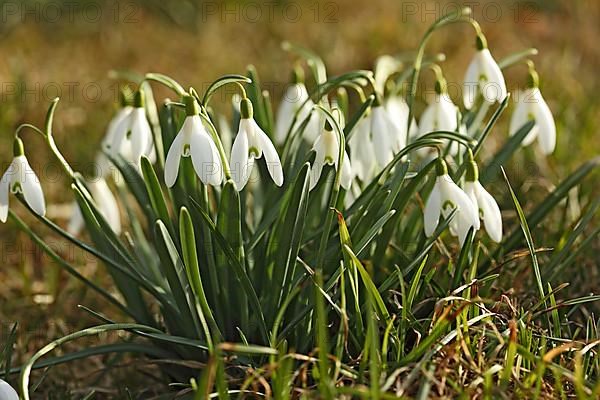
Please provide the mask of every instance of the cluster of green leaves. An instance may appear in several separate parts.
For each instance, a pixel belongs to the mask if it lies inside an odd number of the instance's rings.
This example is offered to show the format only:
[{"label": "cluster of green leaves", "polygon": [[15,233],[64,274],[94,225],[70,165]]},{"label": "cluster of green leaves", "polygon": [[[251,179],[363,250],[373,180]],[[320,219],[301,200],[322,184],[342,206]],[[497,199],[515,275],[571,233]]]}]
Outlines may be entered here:
[{"label": "cluster of green leaves", "polygon": [[[76,173],[71,187],[84,217],[92,245],[73,237],[44,216],[38,219],[63,238],[98,258],[113,278],[120,297],[84,277],[11,211],[11,217],[55,262],[115,306],[114,318],[83,307],[102,324],[60,338],[40,350],[24,367],[10,369],[10,345],[3,350],[6,374],[20,371],[22,396],[29,398],[30,371],[101,354],[131,352],[158,359],[202,361],[201,372],[185,365],[163,369],[169,381],[180,383],[188,397],[198,398],[258,395],[279,398],[390,398],[411,393],[426,399],[434,388],[454,395],[481,392],[490,399],[510,390],[527,397],[540,396],[549,375],[562,395],[565,381],[582,397],[599,395],[598,322],[593,315],[581,315],[580,326],[570,323],[583,305],[600,299],[594,295],[558,301],[556,279],[590,249],[600,231],[593,226],[600,202],[597,198],[584,203],[580,217],[558,233],[559,240],[541,254],[531,233],[567,208],[566,198],[600,163],[599,159],[590,160],[552,189],[538,205],[525,212],[509,183],[505,181],[519,223],[508,227],[502,244],[495,246],[472,232],[457,253],[446,228],[452,216],[442,222],[432,237],[423,235],[422,202],[434,184],[433,163],[415,167],[408,159],[418,147],[435,146],[448,137],[464,142],[477,156],[508,103],[506,98],[475,131],[473,138],[443,131],[428,134],[403,149],[350,203],[333,168],[314,190],[309,192],[309,176],[313,154],[301,138],[307,121],[300,121],[281,151],[287,183],[279,189],[263,178],[241,193],[230,180],[217,189],[198,182],[188,158],[183,158],[180,177],[173,188],[167,190],[159,180],[162,161],[185,116],[172,102],[156,106],[149,83],[144,81],[148,113],[160,159],[155,167],[143,157],[140,170],[119,157],[110,158],[124,178],[119,192],[129,223],[126,236],[115,235]],[[327,95],[346,96],[341,87],[354,87],[370,80],[370,71],[355,71],[327,79],[322,61],[309,51],[286,45],[306,59],[315,76],[314,100]],[[273,131],[273,112],[255,69],[249,68],[247,78],[231,76],[217,81],[202,98],[208,119],[216,119],[208,104],[212,92],[227,83],[246,80],[258,123],[268,134]],[[496,293],[504,272],[511,267],[526,276],[537,290],[530,305],[513,305],[507,296]],[[481,182],[485,183],[497,178],[534,124],[529,122],[482,165]],[[104,344],[53,357],[41,358],[66,342],[108,331],[129,331],[133,340],[108,345]],[[351,107],[340,97],[347,124],[341,128],[327,110],[321,110],[340,135],[342,148],[354,126],[374,102],[371,96]],[[462,178],[466,153],[458,154],[450,171],[456,181]],[[181,86],[163,75],[149,74],[150,79],[181,90]],[[468,371],[476,371],[481,380],[463,388]],[[525,53],[504,60],[505,67],[519,60]],[[463,117],[472,124],[479,107]],[[415,79],[414,69],[397,79]],[[261,164],[260,175],[266,179],[268,172]],[[565,353],[576,356],[554,360]]]}]

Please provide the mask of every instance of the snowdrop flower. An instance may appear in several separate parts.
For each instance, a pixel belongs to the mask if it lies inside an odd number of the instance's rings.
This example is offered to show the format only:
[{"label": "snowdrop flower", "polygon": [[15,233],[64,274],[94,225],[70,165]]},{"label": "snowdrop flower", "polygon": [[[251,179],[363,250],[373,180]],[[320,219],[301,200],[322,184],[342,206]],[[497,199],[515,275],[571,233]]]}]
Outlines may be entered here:
[{"label": "snowdrop flower", "polygon": [[477,90],[482,94],[484,100],[490,103],[501,102],[507,97],[507,90],[504,78],[500,68],[487,47],[487,42],[483,34],[478,34],[476,42],[477,50],[478,50],[467,69],[464,79],[464,84],[463,99],[465,107],[470,110],[473,107]]},{"label": "snowdrop flower", "polygon": [[298,126],[310,115],[310,120],[306,128],[306,132],[308,136],[312,136],[315,129],[314,125],[318,122],[318,117],[314,113],[311,115],[314,105],[314,103],[310,100],[308,91],[303,81],[303,73],[301,68],[295,68],[293,76],[293,83],[286,90],[278,109],[275,130],[275,139],[277,143],[283,143],[285,140],[295,115],[298,112],[294,127]]},{"label": "snowdrop flower", "polygon": [[371,134],[371,117],[369,113],[368,115],[363,116],[357,123],[354,128],[355,131],[349,141],[349,145],[352,156],[352,165],[353,174],[357,176],[362,182],[366,182],[372,177],[376,163],[374,147],[370,136]]},{"label": "snowdrop flower", "polygon": [[46,211],[45,202],[39,179],[29,164],[27,159],[24,154],[24,148],[22,140],[17,137],[14,141],[13,149],[14,157],[9,167],[0,180],[0,221],[4,223],[7,219],[9,206],[9,193],[18,194],[22,194],[28,206],[38,215],[44,216]]},{"label": "snowdrop flower", "polygon": [[264,155],[269,173],[274,182],[278,186],[282,186],[284,181],[283,172],[280,159],[274,146],[267,134],[260,128],[253,118],[253,107],[251,102],[248,98],[243,98],[240,105],[241,117],[238,132],[232,147],[230,164],[232,173],[232,177],[236,185],[238,191],[242,190],[248,181],[254,165],[255,158],[260,158]]},{"label": "snowdrop flower", "polygon": [[[333,165],[336,171],[338,170],[338,164],[340,145],[337,134],[333,131],[333,127],[327,121],[324,128],[319,136],[314,143],[312,148],[317,153],[310,174],[310,191],[315,188],[321,176],[322,170],[325,165]],[[346,190],[350,188],[354,176],[352,167],[347,153],[344,149],[344,154],[342,164],[341,179],[340,184]]]},{"label": "snowdrop flower", "polygon": [[371,132],[377,164],[381,167],[386,166],[393,158],[395,153],[405,146],[405,135],[400,134],[397,130],[388,113],[382,105],[378,104],[378,100],[376,100],[371,110]]},{"label": "snowdrop flower", "polygon": [[499,243],[502,239],[502,222],[501,213],[498,205],[494,198],[485,190],[478,180],[478,168],[476,163],[471,158],[466,175],[466,181],[464,187],[465,192],[479,213],[479,216],[483,222],[487,233],[494,242]]},{"label": "snowdrop flower", "polygon": [[19,397],[17,393],[8,383],[1,379],[0,380],[0,400],[19,400]]},{"label": "snowdrop flower", "polygon": [[222,181],[222,169],[221,160],[216,145],[204,126],[199,115],[200,110],[197,101],[191,95],[184,95],[183,100],[186,110],[186,117],[180,130],[173,141],[168,151],[165,162],[164,173],[165,182],[168,187],[172,187],[175,183],[177,179],[181,157],[191,157],[192,163],[196,174],[205,185],[219,186]]},{"label": "snowdrop flower", "polygon": [[145,99],[142,91],[136,91],[133,108],[115,127],[115,131],[112,133],[113,137],[110,146],[110,150],[114,155],[119,154],[129,161],[138,164],[142,155],[151,156],[154,151],[154,146],[152,133],[149,122],[146,117],[145,107]]},{"label": "snowdrop flower", "polygon": [[[435,99],[428,105],[423,114],[420,121],[419,132],[419,137],[431,132],[442,130],[455,132],[458,128],[458,109],[451,99],[447,92],[447,87],[445,79],[441,78],[436,83],[436,90]],[[451,146],[451,154],[456,154],[458,147],[454,142]]]},{"label": "snowdrop flower", "polygon": [[[100,213],[106,220],[109,225],[117,235],[121,233],[121,223],[118,204],[106,181],[103,177],[99,177],[87,182],[87,186],[94,201]],[[85,223],[83,216],[77,202],[74,202],[72,215],[67,227],[67,231],[73,235],[78,235],[84,227]]]},{"label": "snowdrop flower", "polygon": [[537,139],[539,147],[544,154],[550,154],[554,151],[556,143],[556,128],[553,116],[539,89],[539,79],[536,71],[530,65],[528,88],[520,93],[517,97],[517,105],[510,122],[509,132],[512,137],[521,127],[531,120],[535,121],[534,125],[521,144],[527,146]]},{"label": "snowdrop flower", "polygon": [[[408,125],[409,107],[405,100],[401,96],[393,95],[386,100],[385,107],[391,120],[395,127],[397,134],[405,138],[406,136],[406,129]],[[413,116],[410,128],[409,137],[414,137],[418,135],[419,129],[417,122]]]},{"label": "snowdrop flower", "polygon": [[449,226],[451,234],[458,237],[461,247],[471,226],[477,231],[480,227],[479,217],[475,207],[470,199],[465,192],[456,185],[448,174],[446,163],[443,159],[439,158],[436,166],[437,177],[432,191],[425,205],[424,216],[424,229],[425,233],[428,237],[432,236],[439,222],[440,213],[445,219],[455,209],[457,210]]}]

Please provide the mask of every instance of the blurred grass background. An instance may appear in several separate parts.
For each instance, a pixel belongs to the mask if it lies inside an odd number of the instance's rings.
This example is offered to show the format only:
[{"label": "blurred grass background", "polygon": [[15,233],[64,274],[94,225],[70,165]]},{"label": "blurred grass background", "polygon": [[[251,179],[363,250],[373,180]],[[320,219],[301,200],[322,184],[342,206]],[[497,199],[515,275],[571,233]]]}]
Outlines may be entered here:
[{"label": "blurred grass background", "polygon": [[[1,1],[0,50],[0,162],[3,171],[10,161],[14,128],[23,121],[41,125],[49,102],[56,96],[62,97],[55,120],[55,139],[70,162],[83,171],[90,166],[116,102],[118,85],[108,77],[109,70],[164,73],[201,90],[222,74],[243,73],[250,62],[257,67],[264,85],[277,100],[284,88],[294,59],[279,47],[284,39],[314,50],[324,58],[331,76],[352,69],[370,69],[378,55],[414,51],[427,27],[442,14],[455,10],[459,4],[470,5],[486,33],[491,50],[497,59],[529,47],[537,47],[541,54],[534,59],[541,77],[541,89],[556,118],[558,133],[557,150],[541,168],[517,157],[511,171],[519,187],[532,180],[547,188],[600,151],[600,78],[600,47],[596,44],[600,33],[600,3],[596,0],[562,1],[419,1],[369,0],[246,2],[228,2],[172,0],[135,2],[94,0]],[[0,279],[0,321],[4,330],[17,319],[26,335],[19,340],[19,359],[53,337],[91,322],[75,306],[82,303],[98,310],[103,308],[74,281],[59,273],[23,235],[9,225],[0,227],[1,256]],[[448,58],[442,65],[450,85],[459,85],[473,52],[474,34],[467,25],[454,25],[435,34],[427,53],[444,52]],[[41,177],[48,203],[64,203],[72,200],[60,172],[38,137],[27,131],[26,152]],[[517,65],[506,71],[508,87],[513,90],[525,85],[526,67]],[[96,264],[80,253],[68,255],[87,275],[95,274]],[[497,142],[506,140],[509,109],[492,135]],[[71,250],[58,240],[51,243],[63,253]],[[422,83],[431,85],[432,77],[425,72]],[[158,89],[157,99],[174,94]],[[591,271],[597,282],[598,271]]]}]

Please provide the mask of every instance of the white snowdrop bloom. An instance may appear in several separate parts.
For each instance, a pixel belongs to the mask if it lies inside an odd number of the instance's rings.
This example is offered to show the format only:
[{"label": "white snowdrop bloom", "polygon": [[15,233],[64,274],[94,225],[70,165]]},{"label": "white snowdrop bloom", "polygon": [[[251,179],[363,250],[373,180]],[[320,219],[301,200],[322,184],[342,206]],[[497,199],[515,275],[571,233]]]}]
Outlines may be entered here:
[{"label": "white snowdrop bloom", "polygon": [[463,99],[466,109],[472,109],[477,94],[480,93],[485,101],[490,103],[501,102],[505,99],[508,93],[503,75],[500,68],[488,49],[486,40],[482,35],[478,35],[476,41],[478,50],[467,69],[464,78]]},{"label": "white snowdrop bloom", "polygon": [[[392,122],[396,128],[397,134],[406,137],[406,130],[408,125],[409,107],[406,101],[400,96],[395,95],[390,97],[386,100],[385,107]],[[417,136],[419,131],[419,127],[414,116],[412,116],[412,121],[411,123],[409,137],[413,138]]]},{"label": "white snowdrop bloom", "polygon": [[363,183],[369,181],[373,174],[376,165],[375,152],[371,137],[371,117],[369,113],[359,120],[353,129],[355,131],[349,141],[349,146],[352,157],[352,161],[351,165],[354,173]]},{"label": "white snowdrop bloom", "polygon": [[0,222],[6,222],[8,216],[9,204],[9,193],[22,194],[26,203],[37,214],[41,216],[45,216],[46,208],[43,193],[39,179],[33,170],[24,154],[24,148],[23,143],[20,138],[15,138],[13,148],[14,158],[6,171],[0,181]]},{"label": "white snowdrop bloom", "polygon": [[[436,93],[433,101],[428,104],[420,120],[419,133],[419,137],[431,132],[438,131],[447,131],[456,132],[458,129],[458,109],[450,97],[447,92],[445,79],[436,81]],[[450,145],[450,154],[455,155],[458,150],[458,144],[453,141]],[[447,146],[450,140],[445,139],[444,141]]]},{"label": "white snowdrop bloom", "polygon": [[191,95],[186,95],[182,98],[186,106],[186,117],[182,126],[172,143],[168,151],[165,162],[164,173],[165,182],[168,187],[172,187],[176,182],[179,171],[181,157],[191,157],[192,163],[196,174],[204,184],[209,185],[218,186],[222,181],[222,168],[221,161],[217,147],[212,138],[205,128],[199,115],[199,107],[195,99]]},{"label": "white snowdrop bloom", "polygon": [[279,106],[277,113],[275,131],[275,139],[277,143],[282,143],[285,141],[291,125],[294,120],[294,117],[298,112],[297,117],[291,132],[303,122],[310,115],[310,120],[306,129],[310,137],[310,132],[314,131],[314,125],[318,118],[314,113],[310,114],[315,104],[309,99],[309,95],[306,87],[303,82],[298,82],[291,85],[287,88]]},{"label": "white snowdrop bloom", "polygon": [[109,122],[103,139],[101,143],[101,150],[96,157],[96,174],[99,176],[107,176],[112,173],[111,163],[108,158],[103,152],[110,152],[112,144],[117,132],[127,130],[128,117],[135,108],[130,105],[128,105],[123,102],[121,107],[114,115]]},{"label": "white snowdrop bloom", "polygon": [[436,93],[433,101],[429,103],[420,119],[419,132],[419,137],[431,132],[440,130],[456,132],[458,127],[458,122],[457,118],[458,114],[458,110],[447,93],[442,90],[442,93]]},{"label": "white snowdrop bloom", "polygon": [[154,150],[154,145],[151,127],[147,119],[144,106],[145,102],[144,96],[142,91],[137,91],[135,97],[133,109],[126,115],[125,119],[115,126],[115,129],[110,147],[112,154],[119,154],[128,161],[138,164],[142,155],[151,157]]},{"label": "white snowdrop bloom", "polygon": [[490,237],[494,242],[499,243],[502,239],[502,222],[501,213],[498,205],[494,198],[485,190],[478,180],[473,181],[466,181],[464,189],[466,194],[467,194],[478,211],[487,232]]},{"label": "white snowdrop bloom", "polygon": [[469,230],[472,226],[477,231],[480,227],[479,217],[476,209],[471,200],[465,192],[453,182],[447,171],[446,163],[442,159],[438,159],[436,180],[432,191],[425,205],[424,216],[424,229],[425,233],[428,237],[432,236],[439,222],[440,214],[445,218],[456,208],[456,212],[449,225],[451,234],[459,237],[459,243],[462,246]]},{"label": "white snowdrop bloom", "polygon": [[[340,145],[337,134],[333,130],[330,124],[326,123],[322,132],[313,144],[313,149],[316,153],[315,159],[310,174],[310,190],[314,189],[320,178],[324,165],[333,165],[336,171],[338,170],[338,164]],[[347,153],[344,149],[344,154],[342,164],[341,179],[340,184],[346,190],[350,188],[354,175],[351,163]]]},{"label": "white snowdrop bloom", "polygon": [[551,111],[539,90],[537,73],[531,69],[529,79],[529,88],[520,92],[516,98],[517,103],[516,108],[511,118],[509,129],[509,135],[513,135],[530,120],[536,121],[534,125],[521,144],[527,146],[537,139],[539,147],[544,154],[550,154],[554,151],[556,144],[556,125]]},{"label": "white snowdrop bloom", "polygon": [[273,144],[268,136],[258,125],[253,118],[253,107],[250,99],[244,98],[241,102],[241,117],[238,132],[232,147],[230,165],[233,179],[236,185],[237,190],[241,191],[247,183],[253,168],[255,159],[260,158],[264,155],[267,168],[272,179],[277,186],[282,186],[284,181],[282,166],[279,156]]},{"label": "white snowdrop bloom", "polygon": [[[87,186],[92,197],[100,213],[106,220],[109,225],[117,235],[121,233],[121,222],[118,204],[115,197],[109,187],[105,179],[101,177],[97,177],[87,182]],[[72,208],[72,214],[67,227],[67,231],[73,235],[79,235],[85,224],[81,211],[77,202],[74,202]]]},{"label": "white snowdrop bloom", "polygon": [[1,379],[0,380],[0,400],[19,400],[19,397],[17,392],[8,383]]},{"label": "white snowdrop bloom", "polygon": [[384,107],[380,105],[374,105],[371,109],[371,130],[372,138],[377,165],[383,168],[393,159],[395,153],[405,146],[405,137],[398,132],[394,124],[391,120],[388,113]]}]

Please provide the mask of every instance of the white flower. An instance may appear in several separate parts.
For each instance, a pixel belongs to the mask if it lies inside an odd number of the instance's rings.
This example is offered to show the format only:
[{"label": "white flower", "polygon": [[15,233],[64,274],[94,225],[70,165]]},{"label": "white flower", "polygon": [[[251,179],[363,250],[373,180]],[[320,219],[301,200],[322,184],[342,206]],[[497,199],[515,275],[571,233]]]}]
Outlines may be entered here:
[{"label": "white flower", "polygon": [[[408,125],[409,107],[403,97],[394,95],[389,97],[386,101],[385,107],[392,122],[396,128],[397,134],[405,138],[406,138],[406,130]],[[413,114],[409,135],[410,138],[417,136],[419,131],[419,127]]]},{"label": "white flower", "polygon": [[[419,132],[419,137],[431,132],[438,131],[450,131],[455,132],[458,128],[458,122],[457,118],[458,114],[458,109],[447,93],[435,94],[435,99],[428,105],[423,114],[420,121]],[[458,149],[457,144],[453,140],[450,150],[450,154],[455,155]],[[443,141],[447,144],[449,141],[447,139]]]},{"label": "white flower", "polygon": [[404,145],[404,140],[401,134],[398,133],[394,124],[391,120],[385,108],[379,104],[371,108],[371,132],[377,164],[381,167],[385,167],[388,163],[392,161],[395,152],[399,151]]},{"label": "white flower", "polygon": [[0,181],[0,222],[6,222],[8,216],[9,202],[9,193],[15,194],[19,193],[23,195],[25,201],[28,205],[37,215],[44,216],[46,211],[45,202],[39,179],[29,164],[27,159],[24,155],[23,144],[19,138],[16,138],[14,144],[14,158],[7,170],[2,177]]},{"label": "white flower", "polygon": [[536,138],[540,148],[544,154],[550,154],[554,151],[556,143],[556,128],[553,116],[538,87],[533,87],[521,92],[517,97],[517,105],[510,122],[509,132],[512,137],[521,127],[531,120],[535,121],[534,125],[523,141],[521,145],[526,146],[532,143]]},{"label": "white flower", "polygon": [[[117,235],[121,233],[121,222],[118,204],[105,179],[101,177],[97,177],[86,184],[100,213],[106,220],[109,225]],[[67,231],[73,235],[78,235],[84,226],[85,222],[82,214],[77,202],[74,201],[72,215],[67,227]]]},{"label": "white flower", "polygon": [[455,209],[457,210],[449,226],[451,234],[458,237],[461,247],[471,226],[477,231],[480,227],[479,217],[475,207],[466,193],[455,184],[447,173],[447,168],[444,161],[439,158],[438,165],[438,174],[432,191],[426,203],[424,213],[424,227],[425,233],[428,237],[432,236],[439,222],[440,213],[445,219]]},{"label": "white flower", "polygon": [[143,92],[139,91],[136,94],[134,107],[119,124],[115,126],[115,130],[110,147],[112,154],[119,154],[129,161],[138,164],[142,155],[151,156],[154,151],[154,145],[151,127],[146,117],[144,102]]},{"label": "white flower", "polygon": [[111,163],[104,153],[103,151],[110,152],[112,144],[118,131],[127,131],[127,125],[129,116],[134,109],[131,105],[125,105],[117,111],[108,124],[104,137],[101,143],[101,150],[96,157],[96,175],[105,177],[112,172]]},{"label": "white flower", "polygon": [[474,181],[466,181],[464,189],[466,194],[467,194],[478,211],[480,217],[483,221],[486,230],[491,239],[498,244],[502,239],[502,222],[501,213],[497,203],[493,197],[485,190],[478,180]]},{"label": "white flower", "polygon": [[[328,123],[322,131],[322,132],[316,140],[313,145],[316,155],[310,174],[310,190],[314,189],[318,182],[322,172],[324,165],[333,165],[336,171],[338,170],[339,149],[340,145],[337,135]],[[340,184],[346,190],[350,188],[354,175],[350,161],[347,153],[344,149],[344,154],[343,158]]]},{"label": "white flower", "polygon": [[238,192],[242,190],[248,181],[256,158],[260,158],[264,155],[269,173],[274,182],[278,186],[282,186],[284,181],[282,166],[277,152],[273,144],[266,133],[260,128],[253,118],[253,114],[252,103],[247,99],[242,99],[241,106],[241,117],[238,132],[232,147],[230,165],[233,179],[236,185]]},{"label": "white flower", "polygon": [[354,133],[349,142],[349,146],[352,156],[352,165],[353,172],[361,181],[366,182],[372,177],[376,163],[375,156],[375,152],[371,138],[371,115],[366,115],[358,121],[354,128]]},{"label": "white flower", "polygon": [[309,95],[304,83],[298,82],[288,87],[280,104],[277,114],[275,132],[275,140],[279,143],[283,143],[285,140],[295,115],[298,112],[297,118],[294,125],[294,128],[298,126],[310,115],[310,121],[307,126],[307,131],[310,137],[310,131],[314,131],[314,127],[310,125],[317,122],[318,118],[315,114],[311,115],[311,110],[313,109],[314,103],[309,99]]},{"label": "white flower", "polygon": [[186,104],[186,117],[180,130],[170,146],[165,162],[164,175],[165,182],[168,187],[172,187],[175,183],[179,172],[179,168],[181,157],[191,157],[193,166],[197,175],[204,184],[209,184],[215,186],[219,185],[222,181],[222,169],[221,160],[216,145],[204,126],[200,116],[197,102],[192,96],[186,95],[183,100]]},{"label": "white flower", "polygon": [[1,379],[0,380],[0,400],[19,400],[19,397],[17,393],[8,383]]},{"label": "white flower", "polygon": [[464,79],[464,84],[463,97],[465,108],[470,109],[474,104],[475,98],[478,90],[482,95],[484,100],[490,103],[501,102],[507,97],[507,91],[505,81],[500,68],[492,56],[482,35],[477,38],[477,47],[478,49],[466,71]]}]

